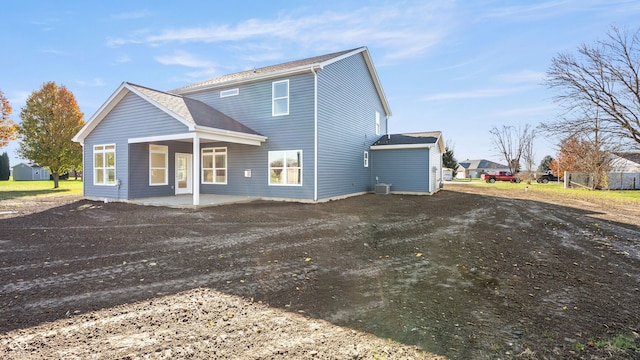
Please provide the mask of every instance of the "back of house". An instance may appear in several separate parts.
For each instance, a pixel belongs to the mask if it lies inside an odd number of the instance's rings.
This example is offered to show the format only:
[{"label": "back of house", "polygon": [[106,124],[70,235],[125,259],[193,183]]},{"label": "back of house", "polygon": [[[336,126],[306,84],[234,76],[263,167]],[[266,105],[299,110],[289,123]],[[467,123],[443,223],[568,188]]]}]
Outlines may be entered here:
[{"label": "back of house", "polygon": [[126,82],[120,86],[73,139],[84,145],[84,195],[88,198],[126,201],[132,199],[190,194],[194,205],[198,205],[200,194],[237,195],[314,202],[364,193],[373,189],[368,156],[370,146],[387,133],[387,122],[391,112],[367,48],[363,47],[227,75],[165,92]]}]

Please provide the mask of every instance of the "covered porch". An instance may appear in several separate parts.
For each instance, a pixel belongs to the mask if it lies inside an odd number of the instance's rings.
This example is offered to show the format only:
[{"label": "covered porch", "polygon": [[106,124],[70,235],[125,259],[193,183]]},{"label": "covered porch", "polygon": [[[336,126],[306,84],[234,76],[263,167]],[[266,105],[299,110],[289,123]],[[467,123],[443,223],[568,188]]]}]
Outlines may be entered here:
[{"label": "covered porch", "polygon": [[[240,196],[205,194],[201,194],[201,176],[202,172],[201,153],[201,143],[206,142],[222,142],[253,146],[259,146],[266,140],[265,136],[217,129],[206,129],[198,128],[192,132],[159,136],[135,138],[128,139],[128,144],[152,144],[162,142],[175,142],[191,144],[187,153],[172,152],[172,156],[176,157],[176,165],[172,174],[166,175],[175,177],[175,186],[176,192],[174,196],[155,196],[130,199],[130,202],[151,205],[185,207],[189,205],[193,207],[218,205],[228,203],[241,202],[243,197],[253,202],[254,198]],[[178,161],[178,155],[182,155],[182,161]],[[166,166],[166,172],[170,167]]]}]

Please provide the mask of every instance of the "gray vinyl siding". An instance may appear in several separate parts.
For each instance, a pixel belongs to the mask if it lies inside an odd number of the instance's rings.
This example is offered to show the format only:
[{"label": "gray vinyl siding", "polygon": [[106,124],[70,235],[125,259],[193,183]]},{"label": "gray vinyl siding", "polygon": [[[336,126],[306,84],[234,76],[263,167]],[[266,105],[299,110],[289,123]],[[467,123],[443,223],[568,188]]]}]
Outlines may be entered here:
[{"label": "gray vinyl siding", "polygon": [[[160,196],[170,196],[175,195],[175,153],[186,153],[191,154],[193,150],[192,144],[185,142],[176,142],[168,141],[166,142],[159,142],[132,144],[129,145],[129,161],[130,169],[129,178],[130,182],[129,191],[129,199]],[[150,169],[149,166],[149,149],[150,145],[163,145],[168,147],[168,184],[151,186],[149,184]]]},{"label": "gray vinyl siding", "polygon": [[[227,185],[201,184],[201,193],[260,196],[276,198],[313,199],[314,195],[314,79],[312,73],[293,76],[272,79],[230,87],[239,89],[239,95],[220,98],[220,91],[228,88],[215,89],[188,95],[188,97],[199,100],[219,110],[268,138],[261,146],[254,146],[224,143],[202,144],[202,147],[228,147]],[[268,151],[303,150],[303,175],[302,186],[269,186]],[[279,116],[272,116],[272,82],[289,79],[289,115]],[[252,177],[244,178],[244,170],[251,169]]]},{"label": "gray vinyl siding", "polygon": [[370,180],[370,169],[363,166],[363,154],[380,136],[375,134],[375,111],[380,113],[380,134],[386,134],[385,112],[362,54],[358,54],[329,65],[318,71],[318,174],[319,184],[318,195],[320,199],[372,190],[372,184]]},{"label": "gray vinyl siding", "polygon": [[419,149],[402,149],[380,150],[374,150],[370,152],[371,179],[373,184],[376,184],[376,176],[379,183],[391,184],[391,191],[410,192],[429,192],[430,179],[429,164],[429,149],[425,148]]},{"label": "gray vinyl siding", "polygon": [[[129,92],[117,105],[96,127],[84,141],[84,169],[89,170],[84,172],[84,195],[90,197],[101,197],[121,199],[127,199],[131,198],[129,193],[131,181],[130,177],[129,150],[128,138],[163,135],[187,132],[187,127],[183,124],[136,95]],[[120,180],[121,186],[94,185],[93,160],[93,146],[104,144],[116,144],[116,178]],[[134,171],[136,176],[135,182],[139,181],[139,170],[137,167]],[[144,166],[148,172],[148,160]],[[144,184],[148,184],[148,174]],[[136,157],[135,161],[141,161]]]}]

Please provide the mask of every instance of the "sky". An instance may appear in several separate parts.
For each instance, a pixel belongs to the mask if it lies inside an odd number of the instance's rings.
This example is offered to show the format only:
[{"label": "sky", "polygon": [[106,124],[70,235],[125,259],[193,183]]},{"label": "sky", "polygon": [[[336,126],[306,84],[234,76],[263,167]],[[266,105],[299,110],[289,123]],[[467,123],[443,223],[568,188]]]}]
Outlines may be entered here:
[{"label": "sky", "polygon": [[[222,75],[363,46],[368,48],[392,112],[389,124],[389,133],[440,131],[457,159],[485,159],[506,163],[492,145],[489,129],[506,125],[534,127],[558,117],[560,110],[553,100],[553,94],[544,84],[544,78],[553,58],[561,53],[577,53],[578,46],[604,39],[613,25],[635,32],[640,26],[640,0],[461,1],[437,0],[396,1],[220,1],[39,1],[5,0],[2,5],[3,35],[0,62],[0,88],[13,107],[12,120],[18,122],[27,97],[49,80],[65,86],[74,94],[87,122],[120,84],[126,81],[165,91]],[[533,145],[537,164],[546,155],[556,156],[558,139],[540,134]],[[24,161],[17,155],[18,141],[14,141],[0,152],[8,151],[12,166]]]}]

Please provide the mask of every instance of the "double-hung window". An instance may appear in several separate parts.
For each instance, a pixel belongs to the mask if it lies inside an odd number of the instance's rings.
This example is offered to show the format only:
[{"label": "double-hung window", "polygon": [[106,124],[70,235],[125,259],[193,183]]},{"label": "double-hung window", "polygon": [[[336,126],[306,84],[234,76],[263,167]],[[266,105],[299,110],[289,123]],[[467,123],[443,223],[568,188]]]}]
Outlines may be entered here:
[{"label": "double-hung window", "polygon": [[369,166],[369,153],[368,151],[364,151],[363,159],[364,163],[364,166],[365,168]]},{"label": "double-hung window", "polygon": [[269,158],[269,185],[292,185],[297,186],[302,185],[302,150],[293,150],[291,151],[270,151],[268,156]]},{"label": "double-hung window", "polygon": [[95,145],[93,149],[94,169],[94,179],[93,181],[94,185],[115,185],[116,181],[115,164],[116,160],[115,155],[115,144],[109,144],[107,145]]},{"label": "double-hung window", "polygon": [[375,133],[376,135],[380,135],[381,131],[380,116],[380,114],[377,110],[375,113]]},{"label": "double-hung window", "polygon": [[149,145],[149,186],[168,185],[168,147],[161,145]]},{"label": "double-hung window", "polygon": [[277,81],[272,83],[272,116],[289,115],[289,80],[283,80],[281,81]]},{"label": "double-hung window", "polygon": [[227,147],[220,147],[218,148],[206,148],[202,149],[202,184],[227,184]]}]

